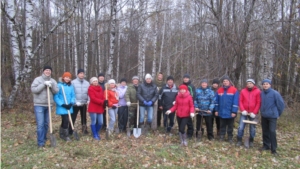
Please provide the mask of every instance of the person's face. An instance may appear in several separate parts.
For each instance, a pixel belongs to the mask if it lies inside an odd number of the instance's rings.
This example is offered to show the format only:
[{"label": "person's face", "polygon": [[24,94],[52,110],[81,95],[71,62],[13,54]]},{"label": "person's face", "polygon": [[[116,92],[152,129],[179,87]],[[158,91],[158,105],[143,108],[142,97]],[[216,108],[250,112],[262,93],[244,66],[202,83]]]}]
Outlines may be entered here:
[{"label": "person's face", "polygon": [[211,86],[215,89],[217,89],[219,86],[219,84],[215,83]]},{"label": "person's face", "polygon": [[229,86],[230,84],[229,80],[225,80],[227,79],[223,80],[223,85],[225,86]]},{"label": "person's face", "polygon": [[146,81],[146,83],[151,83],[152,79],[151,78],[147,78]]},{"label": "person's face", "polygon": [[98,76],[99,82],[103,82],[105,78],[103,76],[99,76],[99,78]]},{"label": "person's face", "polygon": [[268,83],[266,82],[264,83],[263,84],[263,89],[266,90],[270,88],[272,86]]},{"label": "person's face", "polygon": [[64,82],[69,83],[71,79],[69,77],[65,77],[63,78]]},{"label": "person's face", "polygon": [[112,89],[113,87],[114,89],[116,84],[112,83],[110,85],[109,83],[109,87]]},{"label": "person's face", "polygon": [[255,85],[251,82],[247,82],[247,88],[253,88],[254,86]]},{"label": "person's face", "polygon": [[187,91],[184,89],[180,89],[180,93],[183,94]]},{"label": "person's face", "polygon": [[123,80],[120,84],[123,86],[126,86],[126,82],[124,81]]},{"label": "person's face", "polygon": [[158,75],[157,79],[161,81],[162,79],[163,81],[163,75],[162,74],[158,74]]},{"label": "person's face", "polygon": [[201,83],[201,87],[205,89],[206,87],[207,89],[208,84],[206,82],[202,82],[204,83]]},{"label": "person's face", "polygon": [[85,72],[80,72],[77,76],[78,78],[83,79],[85,74],[83,73]]},{"label": "person's face", "polygon": [[92,83],[93,86],[97,86],[98,85],[98,81],[96,80],[95,79]]},{"label": "person's face", "polygon": [[168,86],[173,86],[174,82],[173,80],[168,80],[167,82]]},{"label": "person's face", "polygon": [[51,76],[51,70],[49,69],[46,69],[42,72],[46,75],[44,76]]},{"label": "person's face", "polygon": [[139,80],[137,79],[133,79],[132,82],[134,85],[138,85],[139,84]]},{"label": "person's face", "polygon": [[188,83],[190,79],[185,77],[184,79],[183,77],[183,82],[186,83]]}]

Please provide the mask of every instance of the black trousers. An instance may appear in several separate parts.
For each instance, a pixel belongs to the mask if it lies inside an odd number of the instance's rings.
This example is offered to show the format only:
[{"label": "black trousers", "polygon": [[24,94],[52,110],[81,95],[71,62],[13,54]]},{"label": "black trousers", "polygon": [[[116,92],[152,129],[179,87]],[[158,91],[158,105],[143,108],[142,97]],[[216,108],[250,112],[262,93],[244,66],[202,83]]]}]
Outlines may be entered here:
[{"label": "black trousers", "polygon": [[212,120],[212,129],[214,125],[214,121],[216,121],[216,124],[217,130],[220,130],[220,117],[216,116],[215,115],[215,111],[211,112],[213,113]]},{"label": "black trousers", "polygon": [[161,110],[158,106],[157,113],[157,127],[160,127],[161,125],[161,117],[164,116],[163,111],[164,110]]},{"label": "black trousers", "polygon": [[266,148],[271,149],[272,152],[276,152],[277,146],[276,130],[277,120],[276,118],[267,118],[261,117],[262,132],[263,142],[263,146]]},{"label": "black trousers", "polygon": [[190,117],[187,123],[187,132],[188,138],[191,138],[193,136],[194,130],[193,122],[191,118]]},{"label": "black trousers", "polygon": [[64,129],[68,129],[69,122],[69,118],[67,113],[66,115],[61,115],[61,121],[62,119],[61,123],[61,127]]},{"label": "black trousers", "polygon": [[227,130],[227,134],[229,138],[230,137],[232,138],[233,136],[233,132],[234,118],[226,119],[224,119],[220,118],[220,134],[221,136],[225,136]]},{"label": "black trousers", "polygon": [[129,124],[129,128],[131,128],[132,124],[134,128],[137,128],[137,108],[135,108],[129,107],[128,114],[129,112],[129,121],[128,119]]},{"label": "black trousers", "polygon": [[128,106],[122,106],[118,108],[118,125],[119,129],[125,131],[126,129],[128,118]]},{"label": "black trousers", "polygon": [[[75,125],[76,120],[77,116],[79,110],[80,111],[81,119],[81,125],[86,125],[87,123],[86,115],[87,107],[88,106],[85,105],[81,106],[73,106],[73,113],[71,115],[72,120],[74,127]],[[69,125],[69,133],[71,134],[73,131],[70,123]]]},{"label": "black trousers", "polygon": [[204,118],[205,122],[207,131],[207,134],[208,138],[212,138],[214,137],[213,135],[212,120],[212,116],[202,116],[202,120],[201,118],[201,115],[200,114],[196,116],[197,120],[196,127],[197,125],[196,129],[197,127],[197,132],[200,131],[200,126],[202,131],[202,126],[203,120]]},{"label": "black trousers", "polygon": [[183,134],[185,133],[185,127],[189,121],[192,121],[190,117],[186,117],[182,118],[177,116],[177,120],[179,129],[179,132]]},{"label": "black trousers", "polygon": [[171,128],[175,125],[174,124],[175,113],[172,113],[168,115],[165,114],[166,111],[170,109],[165,109],[167,110],[163,110],[163,115],[164,119],[163,117],[164,123],[164,127],[167,127],[167,120],[168,122],[168,127]]},{"label": "black trousers", "polygon": [[106,121],[106,108],[103,114],[103,124],[102,129],[106,129],[107,126]]}]

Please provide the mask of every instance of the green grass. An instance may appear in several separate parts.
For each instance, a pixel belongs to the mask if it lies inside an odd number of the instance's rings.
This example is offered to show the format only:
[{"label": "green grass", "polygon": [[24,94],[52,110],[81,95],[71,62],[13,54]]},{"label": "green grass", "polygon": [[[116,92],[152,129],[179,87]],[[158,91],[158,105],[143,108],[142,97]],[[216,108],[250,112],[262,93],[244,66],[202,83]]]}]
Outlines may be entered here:
[{"label": "green grass", "polygon": [[[251,168],[300,168],[300,147],[299,124],[300,116],[293,110],[286,110],[283,115],[278,121],[277,133],[279,157],[273,157],[269,151],[261,152],[257,150],[262,146],[261,131],[260,123],[257,127],[257,132],[254,144],[254,148],[248,149],[231,145],[227,142],[209,141],[204,137],[202,143],[196,143],[195,139],[189,140],[189,147],[181,147],[176,130],[173,130],[173,136],[166,136],[166,140],[164,140],[164,130],[161,129],[157,132],[152,132],[147,136],[141,136],[137,139],[132,136],[128,139],[125,133],[111,136],[111,139],[106,140],[104,131],[101,132],[102,141],[95,141],[90,135],[82,136],[80,141],[65,142],[58,137],[58,129],[61,121],[60,116],[53,115],[53,125],[54,131],[57,141],[57,148],[51,148],[49,141],[44,149],[38,149],[36,143],[36,127],[34,114],[26,111],[21,112],[13,110],[7,111],[2,112],[1,127],[1,148],[2,152],[1,161],[1,168],[165,168]],[[80,121],[77,121],[75,126],[80,136]],[[237,128],[234,129],[234,136],[237,132]]]}]

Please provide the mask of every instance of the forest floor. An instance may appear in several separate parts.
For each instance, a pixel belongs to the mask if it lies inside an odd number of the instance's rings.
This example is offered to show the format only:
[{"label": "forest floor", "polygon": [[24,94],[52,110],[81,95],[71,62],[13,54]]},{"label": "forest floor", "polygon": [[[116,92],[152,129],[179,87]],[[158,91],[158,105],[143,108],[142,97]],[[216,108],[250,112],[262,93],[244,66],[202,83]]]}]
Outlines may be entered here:
[{"label": "forest floor", "polygon": [[[300,141],[299,126],[300,117],[296,110],[286,110],[283,115],[278,121],[277,131],[278,151],[279,156],[275,157],[268,151],[258,151],[262,145],[261,132],[261,125],[258,123],[254,147],[250,149],[230,145],[227,141],[221,142],[216,139],[214,141],[210,141],[204,136],[201,143],[195,142],[194,138],[190,140],[187,147],[180,147],[176,125],[172,136],[166,135],[163,128],[151,132],[146,136],[141,135],[138,139],[132,135],[128,138],[125,133],[111,135],[109,140],[105,140],[105,131],[101,131],[101,141],[96,141],[89,135],[82,136],[80,129],[80,120],[77,121],[75,126],[80,136],[80,141],[65,142],[59,138],[58,131],[61,120],[59,116],[52,112],[54,133],[57,141],[57,148],[52,148],[48,139],[45,148],[38,149],[36,141],[36,127],[35,118],[33,113],[21,108],[17,109],[5,110],[1,112],[1,168],[88,168],[300,168]],[[235,124],[234,134],[236,137],[238,123]],[[236,142],[235,136],[234,141]]]}]

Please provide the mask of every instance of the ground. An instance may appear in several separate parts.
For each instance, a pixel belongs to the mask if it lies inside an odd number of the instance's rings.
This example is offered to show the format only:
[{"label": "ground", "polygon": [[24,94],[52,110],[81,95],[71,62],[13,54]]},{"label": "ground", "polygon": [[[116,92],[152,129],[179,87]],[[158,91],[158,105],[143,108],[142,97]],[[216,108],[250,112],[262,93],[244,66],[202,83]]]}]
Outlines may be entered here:
[{"label": "ground", "polygon": [[[261,128],[260,123],[257,127],[257,133],[253,148],[248,149],[231,145],[227,142],[219,142],[218,140],[210,141],[205,137],[200,143],[195,141],[195,139],[189,140],[188,147],[180,147],[179,142],[176,125],[172,136],[168,135],[166,137],[162,128],[145,136],[141,136],[136,139],[133,135],[128,138],[126,133],[116,134],[112,135],[109,140],[105,140],[105,131],[101,131],[101,141],[95,141],[90,135],[82,136],[80,130],[79,121],[77,121],[75,127],[81,137],[79,141],[66,142],[60,139],[58,133],[59,126],[61,121],[60,116],[55,115],[54,110],[52,113],[54,134],[57,141],[57,148],[52,148],[49,139],[45,148],[41,149],[37,149],[36,138],[36,127],[34,115],[32,112],[22,109],[2,110],[1,117],[1,168],[88,168],[300,168],[300,145],[299,124],[300,115],[296,114],[298,110],[287,109],[279,120],[277,129],[278,149],[279,156],[274,158],[269,151],[258,151],[262,145],[261,132]],[[236,136],[238,124],[236,122],[234,134]]]}]

